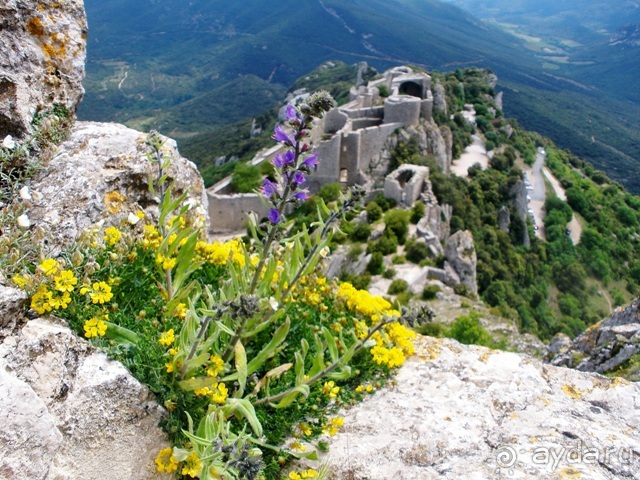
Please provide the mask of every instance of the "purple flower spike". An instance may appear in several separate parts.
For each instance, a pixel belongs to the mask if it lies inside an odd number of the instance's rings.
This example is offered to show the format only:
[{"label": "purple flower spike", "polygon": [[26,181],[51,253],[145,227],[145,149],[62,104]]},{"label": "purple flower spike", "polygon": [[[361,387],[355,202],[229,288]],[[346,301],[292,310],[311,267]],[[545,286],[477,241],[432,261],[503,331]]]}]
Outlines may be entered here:
[{"label": "purple flower spike", "polygon": [[299,191],[293,195],[293,198],[298,201],[304,201],[311,197],[310,196],[308,192],[309,191],[304,190],[300,190],[302,191]]},{"label": "purple flower spike", "polygon": [[306,182],[306,179],[303,173],[299,171],[296,171],[293,175],[293,181],[297,186]]},{"label": "purple flower spike", "polygon": [[294,106],[290,105],[288,105],[286,109],[286,113],[285,114],[287,119],[289,120],[293,120],[297,119],[300,120],[301,118],[298,112]]},{"label": "purple flower spike", "polygon": [[273,137],[275,141],[287,144],[293,145],[294,141],[294,138],[288,135],[284,130],[281,125],[277,125],[274,130],[274,134]]},{"label": "purple flower spike", "polygon": [[318,151],[315,151],[314,153],[305,159],[302,163],[302,165],[309,167],[313,167],[317,165],[318,163]]},{"label": "purple flower spike", "polygon": [[265,177],[264,182],[264,183],[262,188],[264,193],[267,197],[270,197],[278,193],[278,191],[277,184],[273,182],[266,178]]},{"label": "purple flower spike", "polygon": [[273,208],[271,208],[268,215],[268,219],[272,224],[276,224],[281,221],[282,217],[280,213],[277,209]]},{"label": "purple flower spike", "polygon": [[281,168],[285,165],[289,165],[293,163],[295,159],[295,154],[292,150],[288,150],[283,154],[276,154],[273,162],[275,167]]}]

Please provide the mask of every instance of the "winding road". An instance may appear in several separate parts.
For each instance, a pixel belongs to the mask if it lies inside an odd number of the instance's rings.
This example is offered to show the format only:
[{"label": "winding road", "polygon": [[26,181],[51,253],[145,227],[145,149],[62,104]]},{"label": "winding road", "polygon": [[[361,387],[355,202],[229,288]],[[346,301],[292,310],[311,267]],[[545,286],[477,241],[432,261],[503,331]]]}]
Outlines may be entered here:
[{"label": "winding road", "polygon": [[[544,210],[544,205],[546,197],[546,191],[545,176],[553,188],[555,193],[561,200],[566,201],[566,196],[564,190],[559,182],[548,169],[544,166],[544,162],[546,155],[539,151],[536,155],[536,160],[532,168],[525,167],[525,171],[533,189],[528,191],[530,197],[529,208],[534,212],[535,222],[540,228],[536,231],[536,236],[542,239],[546,238],[543,221],[546,214]],[[574,214],[572,220],[568,223],[567,227],[570,231],[570,235],[574,245],[579,244],[582,233],[582,226],[580,222]]]}]

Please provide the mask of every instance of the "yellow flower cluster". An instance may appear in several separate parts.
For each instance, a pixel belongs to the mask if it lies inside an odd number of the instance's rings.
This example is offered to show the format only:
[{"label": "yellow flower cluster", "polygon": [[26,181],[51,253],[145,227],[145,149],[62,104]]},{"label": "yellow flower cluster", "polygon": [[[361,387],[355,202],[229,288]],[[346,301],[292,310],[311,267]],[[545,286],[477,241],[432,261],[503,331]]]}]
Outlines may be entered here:
[{"label": "yellow flower cluster", "polygon": [[176,265],[177,261],[175,257],[168,257],[160,253],[159,252],[156,256],[156,264],[161,265],[163,270],[169,270],[173,269]]},{"label": "yellow flower cluster", "polygon": [[369,393],[373,392],[374,389],[372,385],[368,384],[369,385],[359,385],[356,389],[355,391],[359,393],[365,392]]},{"label": "yellow flower cluster", "polygon": [[167,346],[169,346],[173,344],[175,340],[175,333],[174,329],[171,329],[167,331],[162,333],[158,341],[160,345]]},{"label": "yellow flower cluster", "polygon": [[[71,270],[62,270],[59,262],[54,259],[49,258],[44,260],[38,267],[38,271],[40,275],[44,274],[47,278],[39,285],[31,299],[30,307],[35,310],[40,314],[44,314],[53,310],[66,309],[72,300],[70,294],[74,289],[78,282],[77,278]],[[33,280],[16,274],[13,279],[16,284],[22,287],[30,285]]]},{"label": "yellow flower cluster", "polygon": [[212,355],[210,358],[210,364],[207,369],[207,375],[211,377],[216,377],[223,371],[224,367],[224,363],[222,359],[219,355]]},{"label": "yellow flower cluster", "polygon": [[122,237],[122,232],[117,228],[112,226],[106,228],[104,234],[103,240],[107,245],[112,246],[116,245]]},{"label": "yellow flower cluster", "polygon": [[414,349],[411,339],[415,338],[416,333],[399,323],[395,322],[385,326],[382,332],[377,332],[371,337],[376,341],[376,345],[371,349],[371,353],[375,362],[381,365],[385,365],[389,368],[399,367],[403,364],[407,356],[413,355]]},{"label": "yellow flower cluster", "polygon": [[290,480],[294,480],[309,479],[318,477],[318,473],[316,470],[312,469],[302,470],[300,473],[293,471],[289,473],[288,478]]},{"label": "yellow flower cluster", "polygon": [[167,447],[167,448],[160,450],[156,459],[154,460],[157,465],[157,472],[167,472],[169,473],[177,470],[179,461],[173,456],[173,447]]},{"label": "yellow flower cluster", "polygon": [[[377,343],[370,351],[375,362],[380,365],[385,365],[389,368],[399,367],[403,364],[407,356],[413,355],[414,347],[411,341],[415,336],[414,332],[398,322],[394,322],[384,326],[382,330],[374,333],[371,338]],[[342,283],[339,288],[338,296],[345,300],[348,308],[361,314],[375,323],[381,320],[385,316],[397,317],[401,313],[391,308],[391,304],[383,298],[375,296],[364,290],[358,290],[348,283]],[[354,324],[357,337],[362,340],[369,334],[369,328],[366,322],[356,320]]]},{"label": "yellow flower cluster", "polygon": [[322,428],[322,433],[326,435],[333,436],[337,434],[339,430],[344,424],[344,417],[335,417],[329,421],[329,423]]},{"label": "yellow flower cluster", "polygon": [[106,335],[107,325],[104,321],[94,317],[86,321],[84,325],[85,335],[86,338],[91,338]]},{"label": "yellow flower cluster", "polygon": [[221,383],[215,383],[210,387],[204,387],[193,391],[196,396],[210,396],[211,401],[218,404],[223,404],[226,400],[228,396],[228,389],[224,383],[220,382]]},{"label": "yellow flower cluster", "polygon": [[332,293],[332,289],[325,277],[306,276],[300,279],[299,284],[301,288],[293,292],[293,297],[307,304],[318,307],[318,308],[323,311],[328,309],[322,300]]},{"label": "yellow flower cluster", "polygon": [[152,225],[145,225],[144,228],[143,239],[141,243],[143,248],[147,250],[154,250],[158,248],[162,240],[160,233],[156,227]]},{"label": "yellow flower cluster", "polygon": [[195,452],[191,452],[184,461],[184,465],[181,471],[182,475],[188,475],[193,478],[199,477],[201,472],[202,466],[201,462],[199,458]]},{"label": "yellow flower cluster", "polygon": [[382,316],[399,316],[400,312],[393,309],[390,303],[382,297],[371,295],[367,290],[358,290],[349,283],[342,283],[339,288],[338,292],[338,296],[346,301],[348,308],[361,314],[375,322],[381,320]]},{"label": "yellow flower cluster", "polygon": [[90,298],[93,304],[103,304],[108,302],[112,299],[113,295],[111,288],[106,282],[102,281],[100,282],[94,282],[93,284],[84,286],[80,289],[80,293],[84,295],[84,294],[89,293]]},{"label": "yellow flower cluster", "polygon": [[238,239],[234,239],[223,243],[219,242],[209,243],[202,241],[197,242],[196,247],[196,260],[221,265],[226,265],[229,260],[243,268],[247,260],[246,259],[242,242]]},{"label": "yellow flower cluster", "polygon": [[336,398],[336,397],[340,390],[340,387],[336,386],[335,385],[334,381],[328,381],[330,382],[325,382],[322,388],[322,393],[332,399]]},{"label": "yellow flower cluster", "polygon": [[182,320],[185,320],[187,315],[188,310],[185,304],[183,303],[179,303],[174,309],[172,314]]}]

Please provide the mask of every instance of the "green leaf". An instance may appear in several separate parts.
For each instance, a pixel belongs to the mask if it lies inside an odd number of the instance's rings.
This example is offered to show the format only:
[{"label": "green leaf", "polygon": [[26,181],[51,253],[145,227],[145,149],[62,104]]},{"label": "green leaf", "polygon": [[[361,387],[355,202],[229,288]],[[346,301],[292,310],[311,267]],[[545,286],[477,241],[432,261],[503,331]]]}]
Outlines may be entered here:
[{"label": "green leaf", "polygon": [[327,327],[323,327],[323,333],[328,347],[332,362],[336,362],[339,358],[339,354],[336,342],[331,332]]},{"label": "green leaf", "polygon": [[221,409],[225,412],[225,416],[228,417],[233,414],[237,417],[243,417],[248,421],[257,437],[261,437],[263,434],[263,430],[255,412],[254,407],[249,400],[245,399],[229,398],[226,403]]},{"label": "green leaf", "polygon": [[277,348],[287,337],[290,327],[290,320],[288,316],[284,323],[275,331],[271,340],[248,364],[248,375],[250,375],[258,370],[268,358],[275,354]]},{"label": "green leaf", "polygon": [[211,386],[219,382],[218,378],[211,377],[194,377],[189,379],[181,381],[177,384],[185,391],[191,391]]},{"label": "green leaf", "polygon": [[246,386],[247,376],[247,362],[246,353],[241,341],[238,341],[234,348],[235,360],[235,364],[238,375],[238,381],[240,388],[238,392],[238,396],[242,396]]},{"label": "green leaf", "polygon": [[276,378],[278,377],[287,371],[290,370],[293,365],[292,363],[286,363],[268,371],[265,376],[268,378]]},{"label": "green leaf", "polygon": [[272,405],[274,408],[279,409],[285,408],[292,404],[300,394],[305,398],[307,398],[310,392],[310,389],[308,385],[299,385],[292,388],[290,393],[285,396],[277,405]]},{"label": "green leaf", "polygon": [[107,330],[105,336],[121,344],[137,344],[140,339],[138,335],[134,332],[130,330],[110,322],[105,322],[107,326]]}]

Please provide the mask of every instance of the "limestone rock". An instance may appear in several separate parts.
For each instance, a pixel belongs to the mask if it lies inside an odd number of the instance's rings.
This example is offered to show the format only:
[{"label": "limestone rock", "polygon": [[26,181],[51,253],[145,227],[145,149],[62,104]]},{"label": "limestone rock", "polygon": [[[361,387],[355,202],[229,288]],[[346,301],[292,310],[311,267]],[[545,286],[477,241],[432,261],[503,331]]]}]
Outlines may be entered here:
[{"label": "limestone rock", "polygon": [[458,231],[447,240],[445,248],[445,255],[446,259],[445,266],[449,279],[449,284],[464,284],[470,294],[477,295],[476,271],[477,263],[477,259],[472,234],[468,231]]},{"label": "limestone rock", "polygon": [[577,478],[596,480],[619,478],[640,479],[640,440],[637,435],[640,424],[637,409],[640,405],[640,385],[617,379],[550,366],[517,354],[460,344],[452,340],[418,337],[415,356],[400,369],[392,385],[373,394],[363,402],[337,414],[344,417],[344,428],[330,440],[329,460],[332,471],[329,479],[408,480],[426,480],[457,479],[479,480],[503,478],[542,480]]},{"label": "limestone rock", "polygon": [[[54,480],[73,480],[82,478],[98,480],[169,478],[158,474],[153,461],[159,450],[169,445],[158,425],[163,414],[150,391],[142,385],[120,364],[109,359],[63,325],[55,323],[52,319],[36,319],[27,323],[19,334],[6,338],[0,348],[0,417],[3,427],[0,436],[0,475],[12,473],[8,478],[26,478]],[[4,389],[9,389],[10,395],[4,395]]]},{"label": "limestone rock", "polygon": [[434,110],[442,112],[446,115],[447,113],[446,93],[443,85],[437,80],[433,88],[434,105]]},{"label": "limestone rock", "polygon": [[26,292],[13,288],[0,285],[0,342],[6,337],[12,334],[20,323],[24,322],[24,314],[23,305],[26,299]]},{"label": "limestone rock", "polygon": [[[612,316],[591,327],[572,341],[567,339],[554,337],[547,351],[547,357],[551,364],[570,367],[583,371],[605,373],[612,371],[640,353],[640,299],[636,299],[633,303],[623,308],[618,308]],[[640,382],[640,369],[637,368],[629,372],[629,379]],[[557,348],[558,342],[562,342],[562,348]]]},{"label": "limestone rock", "polygon": [[28,384],[0,368],[0,423],[2,427],[0,431],[0,478],[6,479],[13,478],[25,478],[44,479],[62,442],[62,435],[56,427],[54,419],[48,411],[44,403]]},{"label": "limestone rock", "polygon": [[39,110],[46,110],[58,103],[74,113],[84,93],[83,86],[87,27],[83,0],[54,1],[14,0],[0,0],[0,139],[10,135],[18,138],[30,132],[32,119]]},{"label": "limestone rock", "polygon": [[495,105],[498,110],[503,110],[503,101],[504,91],[503,93],[502,91],[495,94],[493,101]]},{"label": "limestone rock", "polygon": [[[157,167],[146,159],[148,147],[145,143],[147,135],[118,124],[108,123],[78,122],[69,138],[61,144],[49,165],[34,178],[31,184],[32,190],[39,193],[39,200],[33,202],[29,217],[34,225],[47,231],[48,248],[55,252],[76,239],[82,230],[103,219],[108,224],[117,222],[117,215],[127,217],[127,212],[135,212],[141,209],[153,215],[157,214],[158,198],[150,193],[148,188],[149,178],[155,178]],[[202,178],[194,164],[180,156],[174,140],[165,139],[164,154],[173,159],[167,171],[170,183],[175,182],[175,195],[187,192],[187,202],[201,210],[202,221],[208,223],[206,212],[207,201]]]},{"label": "limestone rock", "polygon": [[435,153],[437,165],[441,168],[444,173],[449,173],[453,159],[453,135],[449,126],[443,124],[439,129],[444,142],[445,150],[444,156],[440,155],[440,156]]},{"label": "limestone rock", "polygon": [[504,205],[498,212],[498,225],[499,229],[508,234],[511,221],[510,216],[510,212]]}]

